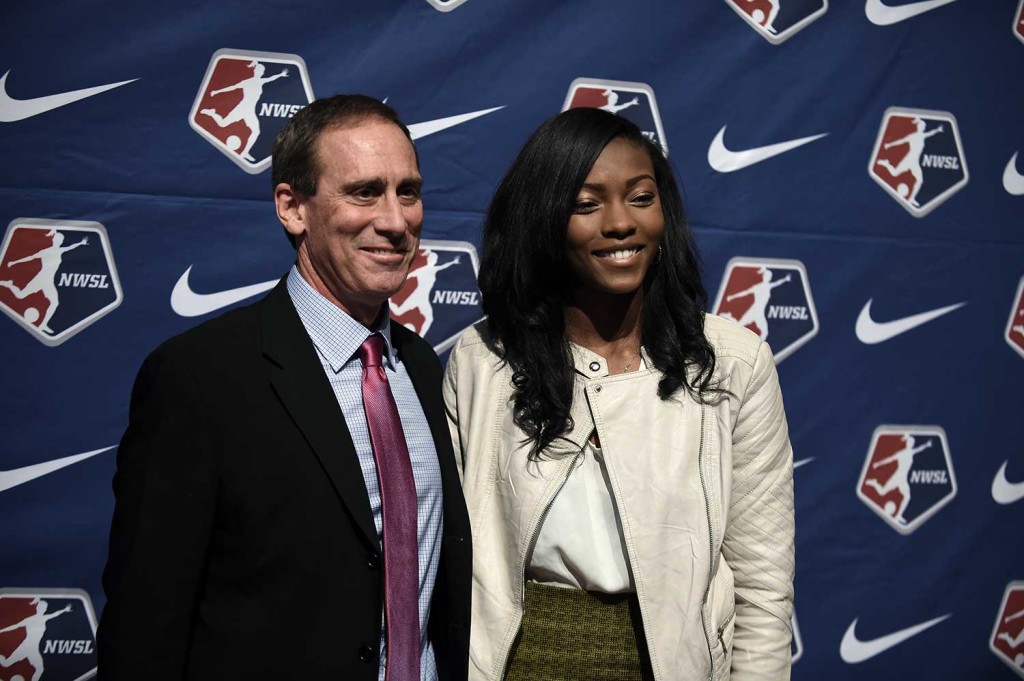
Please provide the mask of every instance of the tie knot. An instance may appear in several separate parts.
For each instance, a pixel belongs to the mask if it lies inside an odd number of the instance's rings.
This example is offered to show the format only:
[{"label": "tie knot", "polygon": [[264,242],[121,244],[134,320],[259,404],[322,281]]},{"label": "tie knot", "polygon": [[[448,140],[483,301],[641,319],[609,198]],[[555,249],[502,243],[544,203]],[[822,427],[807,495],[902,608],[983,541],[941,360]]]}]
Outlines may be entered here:
[{"label": "tie knot", "polygon": [[362,343],[359,349],[359,355],[363,368],[380,366],[382,363],[382,355],[384,343],[383,337],[378,334],[372,334]]}]

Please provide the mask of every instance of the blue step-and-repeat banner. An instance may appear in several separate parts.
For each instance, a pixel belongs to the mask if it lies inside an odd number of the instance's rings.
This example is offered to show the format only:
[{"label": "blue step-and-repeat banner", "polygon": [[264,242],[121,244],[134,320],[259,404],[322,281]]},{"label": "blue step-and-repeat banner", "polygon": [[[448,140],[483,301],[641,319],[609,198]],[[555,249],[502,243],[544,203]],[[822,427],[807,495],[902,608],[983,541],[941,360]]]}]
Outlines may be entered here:
[{"label": "blue step-and-repeat banner", "polygon": [[289,117],[317,96],[356,91],[387,100],[409,124],[420,151],[425,186],[425,240],[406,288],[391,302],[393,316],[423,334],[442,354],[481,313],[475,282],[483,212],[499,178],[533,128],[563,108],[592,105],[630,118],[665,149],[679,174],[702,256],[712,311],[732,318],[769,340],[780,369],[796,460],[798,566],[793,675],[795,679],[1024,679],[1024,0],[752,0],[650,1],[448,0],[161,3],[52,1],[7,2],[0,11],[0,431],[0,679],[84,680],[95,666],[94,625],[104,603],[100,582],[113,503],[111,480],[132,381],[145,355],[163,340],[264,291],[288,269],[292,253],[270,203],[270,142]]}]

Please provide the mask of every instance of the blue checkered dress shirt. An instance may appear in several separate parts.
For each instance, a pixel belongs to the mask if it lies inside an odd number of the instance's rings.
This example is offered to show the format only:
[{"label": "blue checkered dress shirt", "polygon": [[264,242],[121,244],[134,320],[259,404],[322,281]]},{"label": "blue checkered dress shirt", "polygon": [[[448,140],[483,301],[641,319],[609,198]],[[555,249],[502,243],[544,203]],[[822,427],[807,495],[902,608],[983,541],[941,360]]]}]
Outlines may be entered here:
[{"label": "blue checkered dress shirt", "polygon": [[[374,456],[363,405],[361,383],[362,369],[357,350],[370,334],[379,333],[386,340],[383,357],[388,378],[398,409],[411,460],[418,500],[419,608],[421,639],[421,681],[437,681],[436,658],[426,630],[441,550],[443,511],[442,485],[439,465],[429,426],[406,369],[395,354],[390,337],[390,318],[385,314],[377,329],[368,329],[329,301],[309,285],[293,266],[288,276],[287,286],[290,297],[308,334],[317,350],[321,364],[332,387],[352,438],[367,491],[379,541],[382,533],[381,498]],[[384,680],[386,654],[385,633],[382,626],[379,680]]]}]

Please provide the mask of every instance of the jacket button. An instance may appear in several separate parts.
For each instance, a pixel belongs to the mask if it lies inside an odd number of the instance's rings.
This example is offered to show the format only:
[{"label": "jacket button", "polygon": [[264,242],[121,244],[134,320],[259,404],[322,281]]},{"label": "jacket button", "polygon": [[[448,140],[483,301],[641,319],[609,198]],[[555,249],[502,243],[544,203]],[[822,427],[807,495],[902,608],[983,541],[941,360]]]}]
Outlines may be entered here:
[{"label": "jacket button", "polygon": [[380,558],[376,553],[371,553],[367,555],[367,565],[369,569],[374,570],[378,570],[380,567]]},{"label": "jacket button", "polygon": [[373,647],[368,644],[363,644],[359,649],[359,658],[362,662],[367,663],[373,662],[376,658]]},{"label": "jacket button", "polygon": [[601,392],[602,388],[602,386],[601,385],[597,385],[596,387],[595,385],[595,392]]},{"label": "jacket button", "polygon": [[597,372],[600,368],[601,365],[596,361],[594,361],[589,364],[590,371]]}]

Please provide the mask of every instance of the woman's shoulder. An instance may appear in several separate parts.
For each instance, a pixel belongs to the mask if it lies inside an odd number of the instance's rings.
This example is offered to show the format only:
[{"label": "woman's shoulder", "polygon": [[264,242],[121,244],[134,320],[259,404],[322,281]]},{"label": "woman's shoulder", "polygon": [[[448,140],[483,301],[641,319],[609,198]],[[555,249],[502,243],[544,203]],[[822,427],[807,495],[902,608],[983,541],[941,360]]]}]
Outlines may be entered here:
[{"label": "woman's shoulder", "polygon": [[757,334],[733,321],[707,312],[705,316],[704,331],[706,337],[713,347],[717,360],[737,360],[753,366],[764,342]]},{"label": "woman's shoulder", "polygon": [[454,362],[462,366],[468,366],[483,362],[489,365],[493,365],[500,360],[487,324],[487,319],[479,321],[472,326],[466,329],[456,343],[449,360],[449,364]]}]

